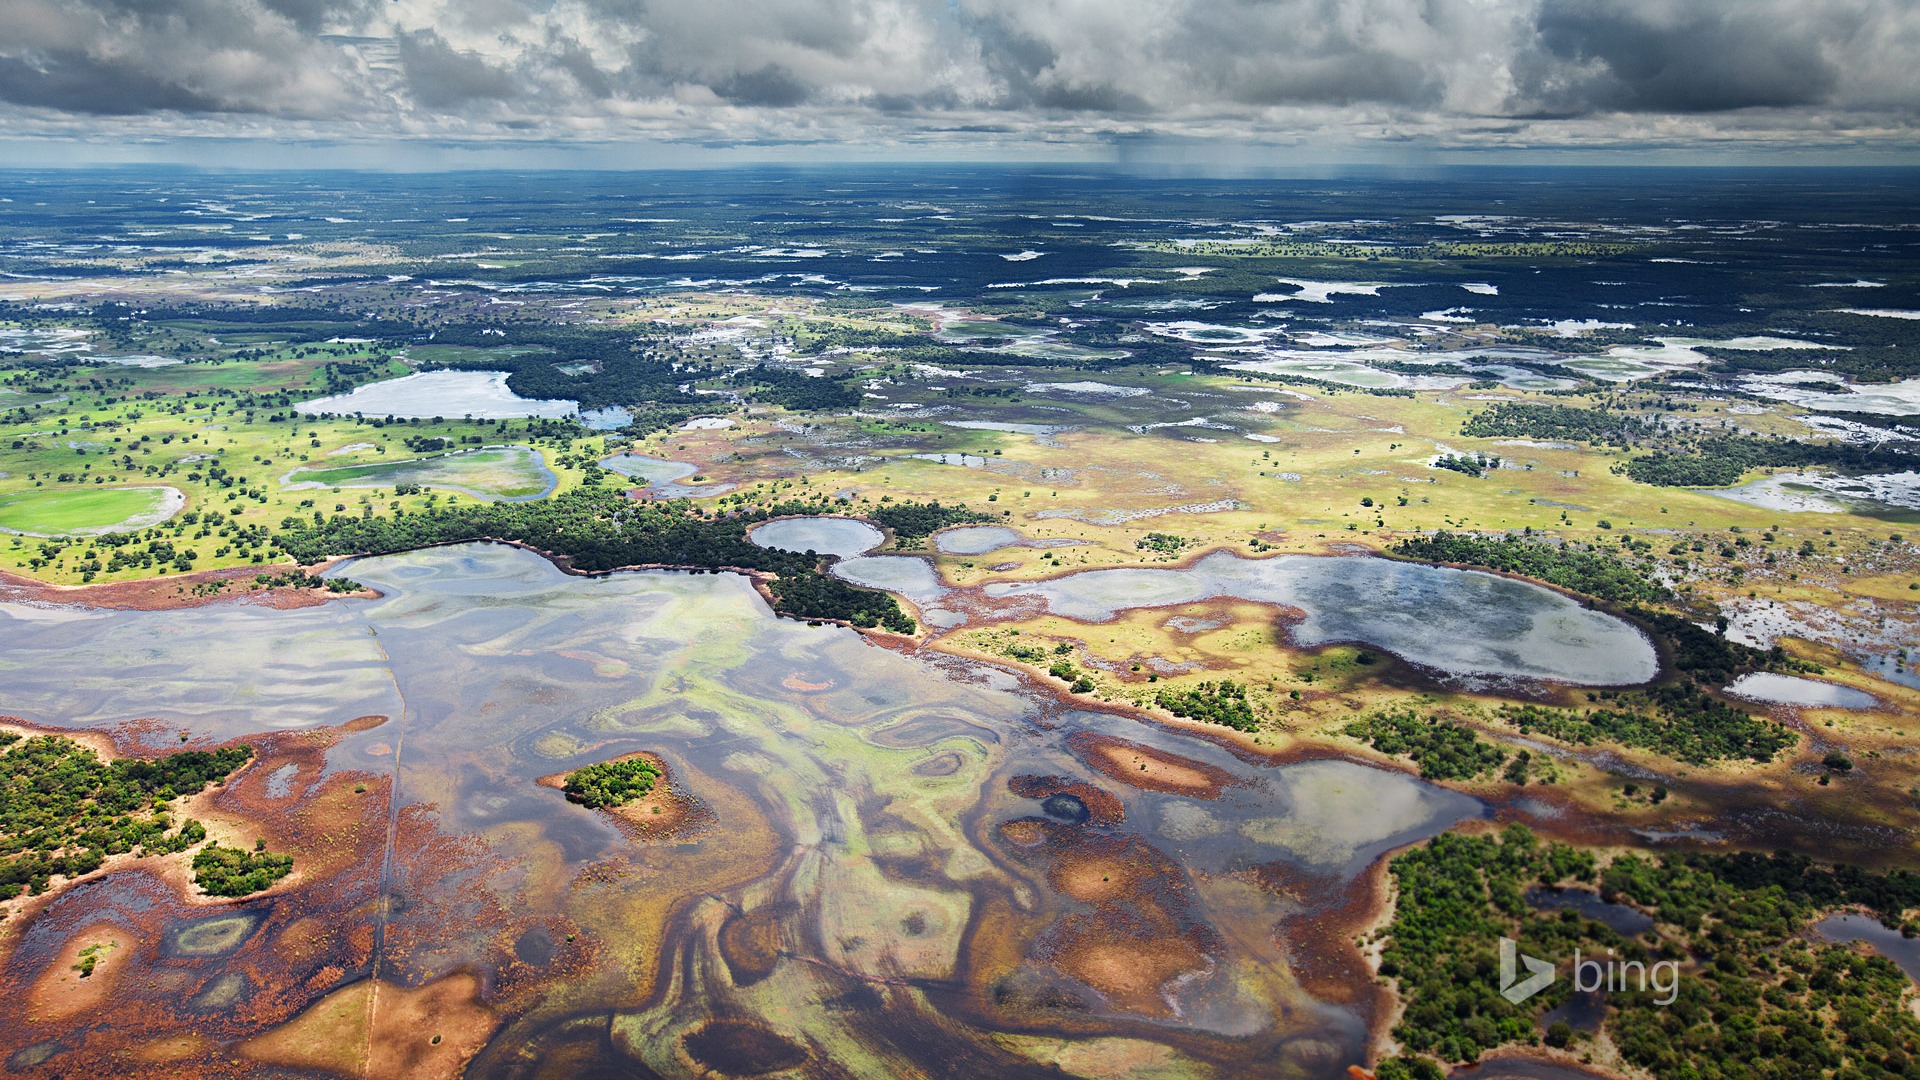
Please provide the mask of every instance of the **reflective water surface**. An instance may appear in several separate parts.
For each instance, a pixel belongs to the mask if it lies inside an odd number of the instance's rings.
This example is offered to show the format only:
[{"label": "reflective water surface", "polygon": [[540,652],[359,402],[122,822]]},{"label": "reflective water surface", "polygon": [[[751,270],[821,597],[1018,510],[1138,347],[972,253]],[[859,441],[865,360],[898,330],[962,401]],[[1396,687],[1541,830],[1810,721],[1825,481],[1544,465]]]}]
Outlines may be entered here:
[{"label": "reflective water surface", "polygon": [[[314,1046],[411,1037],[409,1002],[435,1001],[435,1017],[466,1017],[476,1076],[580,1075],[592,1066],[671,1075],[800,1067],[822,1074],[1049,1074],[1071,1036],[1070,1072],[1134,1076],[1144,1062],[1200,1074],[1336,1077],[1361,1057],[1374,999],[1350,943],[1354,877],[1387,851],[1486,812],[1476,799],[1346,761],[1253,766],[1211,744],[1100,713],[1071,711],[995,669],[900,656],[845,630],[776,619],[744,578],[660,572],[576,578],[517,548],[465,545],[348,563],[339,569],[385,595],[286,612],[230,604],[158,614],[0,606],[4,711],[56,726],[109,725],[148,717],[147,743],[336,725],[373,713],[394,719],[274,752],[293,764],[242,773],[231,790],[311,875],[266,899],[195,909],[148,871],[115,873],[67,892],[27,928],[7,969],[31,981],[80,935],[116,925],[131,939],[88,1046],[145,1045],[182,1030],[214,1031],[243,1058],[298,1067]],[[682,827],[658,833],[570,803],[538,779],[641,749],[661,756],[691,811]],[[372,998],[372,1026],[327,1027],[356,992],[374,975],[391,988]],[[0,1030],[22,1030],[29,1003],[0,997]],[[33,1054],[75,1054],[57,1037]],[[269,1030],[290,1020],[302,1040]]]},{"label": "reflective water surface", "polygon": [[1289,629],[1293,641],[1305,647],[1344,641],[1370,643],[1412,662],[1452,675],[1513,676],[1591,685],[1626,685],[1646,682],[1658,672],[1658,658],[1650,641],[1630,624],[1540,586],[1490,574],[1368,557],[1285,556],[1256,560],[1218,551],[1196,561],[1190,568],[1096,569],[1037,583],[987,585],[983,591],[994,597],[1038,596],[1050,612],[1085,622],[1103,622],[1125,609],[1188,603],[1214,597],[1230,597],[1297,608],[1305,617]]}]

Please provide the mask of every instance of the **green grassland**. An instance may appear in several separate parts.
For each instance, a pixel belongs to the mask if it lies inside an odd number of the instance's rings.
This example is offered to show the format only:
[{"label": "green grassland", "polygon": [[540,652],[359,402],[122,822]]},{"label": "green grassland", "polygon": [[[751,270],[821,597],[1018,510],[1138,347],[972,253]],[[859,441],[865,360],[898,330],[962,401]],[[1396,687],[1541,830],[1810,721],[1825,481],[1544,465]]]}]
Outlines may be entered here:
[{"label": "green grassland", "polygon": [[62,536],[103,532],[159,522],[148,520],[162,514],[171,491],[167,487],[140,486],[136,487],[52,488],[17,492],[0,497],[0,530],[35,536]]},{"label": "green grassland", "polygon": [[[298,467],[325,469],[418,457],[406,440],[437,439],[450,446],[518,443],[541,455],[563,487],[578,483],[584,467],[605,450],[605,437],[539,421],[420,422],[312,418],[299,415],[290,405],[340,388],[336,353],[294,358],[282,356],[148,369],[25,365],[0,368],[0,385],[16,391],[0,403],[0,526],[34,532],[92,528],[139,511],[128,488],[168,486],[186,495],[185,510],[164,524],[101,540],[0,539],[0,567],[59,584],[102,582],[233,566],[291,566],[271,548],[270,535],[286,517],[349,510],[384,514],[476,499],[456,490],[394,491],[406,477],[383,478],[377,487],[286,491],[277,479]],[[492,497],[539,494],[538,461],[494,462],[484,458],[463,462],[456,479]],[[407,369],[382,360],[354,374],[361,381]],[[224,371],[231,387],[179,373]],[[53,492],[84,494],[86,499],[48,497]],[[366,446],[334,457],[334,450]]]}]

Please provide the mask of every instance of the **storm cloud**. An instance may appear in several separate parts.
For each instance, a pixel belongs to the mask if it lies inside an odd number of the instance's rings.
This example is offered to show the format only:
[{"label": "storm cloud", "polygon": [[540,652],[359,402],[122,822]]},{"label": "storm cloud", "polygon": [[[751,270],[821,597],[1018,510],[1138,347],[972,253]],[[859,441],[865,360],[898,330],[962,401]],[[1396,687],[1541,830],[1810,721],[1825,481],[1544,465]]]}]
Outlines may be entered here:
[{"label": "storm cloud", "polygon": [[1920,6],[1902,0],[922,0],[0,0],[0,114],[15,133],[227,134],[235,131],[343,138],[419,137],[739,142],[942,142],[984,130],[1040,139],[1137,139],[1176,135],[1263,142],[1332,137],[1422,141],[1436,146],[1631,141],[1661,130],[1695,140],[1911,142],[1920,101]]}]

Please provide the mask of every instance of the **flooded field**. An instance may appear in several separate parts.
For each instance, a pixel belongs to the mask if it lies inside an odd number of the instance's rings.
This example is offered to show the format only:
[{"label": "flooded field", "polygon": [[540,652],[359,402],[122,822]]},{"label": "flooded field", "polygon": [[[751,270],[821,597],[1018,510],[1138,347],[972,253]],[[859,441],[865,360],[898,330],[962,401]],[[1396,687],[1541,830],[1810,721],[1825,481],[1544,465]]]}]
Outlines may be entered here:
[{"label": "flooded field", "polygon": [[684,484],[680,481],[696,476],[700,471],[696,465],[631,453],[623,453],[602,460],[598,463],[603,468],[644,483],[649,494],[665,498],[691,498],[725,493],[733,488],[731,484]]},{"label": "flooded field", "polygon": [[1004,526],[973,526],[945,530],[935,537],[936,548],[942,553],[960,555],[975,555],[984,554],[1021,543],[1024,539],[1018,531]]},{"label": "flooded field", "polygon": [[34,536],[92,536],[137,531],[166,521],[184,509],[187,501],[182,491],[170,486],[134,486],[87,489],[38,489],[0,497],[0,532]]},{"label": "flooded field", "polygon": [[1819,473],[1787,472],[1759,478],[1733,488],[1700,489],[1703,493],[1771,510],[1836,514],[1852,513],[1920,519],[1920,472],[1850,476]]},{"label": "flooded field", "polygon": [[[1334,760],[1255,768],[1212,746],[1099,713],[1067,711],[996,669],[920,661],[875,648],[850,631],[775,619],[743,578],[656,571],[577,579],[516,548],[469,544],[342,565],[384,596],[288,612],[233,605],[157,614],[0,606],[8,711],[53,727],[114,727],[155,747],[290,728],[329,733],[317,742],[289,731],[220,798],[257,816],[304,864],[332,864],[260,899],[196,908],[144,871],[108,875],[62,895],[15,946],[8,979],[29,987],[80,937],[118,934],[120,974],[92,1008],[55,1023],[17,993],[0,998],[6,1030],[45,1032],[33,1055],[75,1066],[161,1030],[216,1029],[253,1063],[320,1068],[341,1056],[397,1054],[422,1033],[406,1018],[430,1004],[443,1034],[479,1054],[469,1076],[547,1075],[592,1063],[678,1074],[696,1063],[749,1072],[788,1063],[870,1077],[967,1065],[1012,1076],[1044,1072],[1041,1042],[989,1033],[1073,1033],[1084,1042],[1077,1072],[1128,1076],[1141,1055],[1205,1074],[1235,1061],[1234,1075],[1333,1077],[1362,1056],[1371,996],[1328,997],[1292,964],[1308,954],[1351,971],[1349,947],[1300,932],[1344,907],[1353,880],[1384,852],[1485,812],[1476,800],[1397,774]],[[693,813],[659,836],[571,804],[538,778],[637,750],[657,754]],[[190,1040],[161,1050],[183,1064],[208,1051]],[[84,1046],[62,1036],[83,1019],[93,1028]]]},{"label": "flooded field", "polygon": [[339,466],[322,469],[298,468],[280,478],[286,490],[309,490],[331,488],[376,488],[408,484],[457,491],[490,501],[526,501],[541,498],[552,492],[559,481],[536,451],[520,446],[496,446],[424,458]]}]

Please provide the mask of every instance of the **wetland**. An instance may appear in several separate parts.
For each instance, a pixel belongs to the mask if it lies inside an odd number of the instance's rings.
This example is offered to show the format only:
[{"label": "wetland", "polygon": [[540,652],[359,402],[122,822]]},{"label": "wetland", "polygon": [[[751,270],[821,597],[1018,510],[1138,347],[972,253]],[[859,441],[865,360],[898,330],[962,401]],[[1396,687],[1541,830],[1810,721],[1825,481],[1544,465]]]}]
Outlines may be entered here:
[{"label": "wetland", "polygon": [[[0,786],[11,889],[0,923],[0,1057],[16,1073],[181,1077],[1046,1076],[1317,1080],[1705,1075],[1902,1076],[1920,1056],[1910,936],[1920,932],[1920,688],[1914,320],[1913,185],[1829,175],[1441,171],[1439,178],[1235,179],[946,168],[566,176],[14,172],[0,216],[0,706],[20,783]],[[1621,993],[1506,1001],[1494,983],[1501,935],[1543,958],[1612,947],[1679,960],[1688,996],[1664,1015]],[[158,779],[181,754],[236,766],[190,792]],[[1872,285],[1872,307],[1838,308],[1829,284]]]}]

